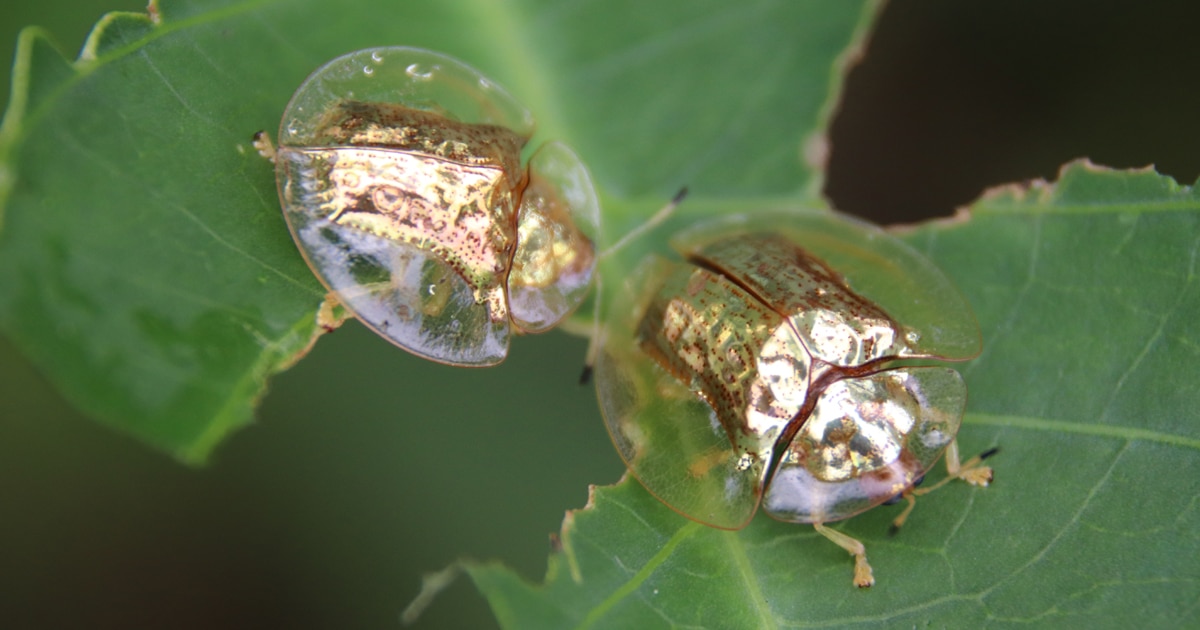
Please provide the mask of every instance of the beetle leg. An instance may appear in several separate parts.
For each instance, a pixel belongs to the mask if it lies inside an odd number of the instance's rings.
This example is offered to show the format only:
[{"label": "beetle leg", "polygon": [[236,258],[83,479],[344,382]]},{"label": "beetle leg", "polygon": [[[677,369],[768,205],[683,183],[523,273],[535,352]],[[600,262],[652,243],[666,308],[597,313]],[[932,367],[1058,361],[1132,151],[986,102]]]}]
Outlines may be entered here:
[{"label": "beetle leg", "polygon": [[981,465],[983,460],[997,453],[999,448],[992,448],[962,463],[960,457],[956,439],[946,449],[946,456],[947,477],[932,486],[913,490],[912,493],[917,496],[928,494],[955,479],[961,479],[972,485],[985,487],[993,480],[993,471],[991,467]]},{"label": "beetle leg", "polygon": [[270,138],[269,134],[265,131],[259,131],[254,134],[252,144],[259,154],[274,164],[276,157],[276,150]]},{"label": "beetle leg", "polygon": [[318,325],[327,333],[332,332],[348,319],[348,312],[343,305],[335,293],[329,292],[321,303],[316,314],[316,320]]},{"label": "beetle leg", "polygon": [[916,499],[913,491],[907,491],[900,496],[907,501],[907,504],[902,512],[893,521],[889,529],[889,535],[895,535],[902,526],[915,507]]},{"label": "beetle leg", "polygon": [[871,587],[874,583],[874,579],[872,569],[866,558],[865,547],[860,541],[841,532],[826,527],[821,523],[813,523],[815,530],[820,534],[847,551],[855,557],[854,584],[860,588]]},{"label": "beetle leg", "polygon": [[948,473],[953,477],[960,478],[972,485],[986,487],[993,480],[993,469],[989,466],[983,466],[982,462],[998,452],[998,446],[973,457],[963,464],[958,465],[958,455],[957,442],[953,440],[948,450],[953,449],[954,460],[947,459],[947,465]]},{"label": "beetle leg", "polygon": [[953,479],[961,479],[972,485],[985,487],[993,480],[993,471],[991,467],[982,465],[983,460],[997,453],[999,448],[992,448],[968,460],[964,463],[960,463],[960,456],[957,441],[953,440],[947,448],[946,455],[947,478],[930,487],[915,491],[919,495],[929,493]]},{"label": "beetle leg", "polygon": [[957,441],[953,440],[946,450],[946,456],[947,477],[932,486],[911,489],[901,495],[909,502],[902,513],[893,520],[889,533],[894,534],[903,524],[915,506],[915,497],[928,494],[955,479],[961,479],[971,485],[987,487],[993,478],[993,471],[991,467],[982,465],[983,461],[998,452],[999,448],[992,448],[964,462],[961,462]]}]

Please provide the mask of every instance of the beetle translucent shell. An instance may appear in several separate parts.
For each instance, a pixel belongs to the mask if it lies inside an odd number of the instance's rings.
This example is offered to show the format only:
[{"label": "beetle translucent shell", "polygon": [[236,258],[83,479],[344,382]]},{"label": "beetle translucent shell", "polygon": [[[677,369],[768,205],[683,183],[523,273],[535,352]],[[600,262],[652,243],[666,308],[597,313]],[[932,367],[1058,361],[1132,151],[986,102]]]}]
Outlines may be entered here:
[{"label": "beetle translucent shell", "polygon": [[276,157],[276,176],[284,215],[295,242],[318,278],[357,318],[380,335],[412,353],[446,364],[477,366],[495,365],[506,357],[510,334],[547,331],[572,312],[586,296],[594,269],[599,206],[589,175],[577,156],[562,143],[547,143],[523,165],[522,151],[533,132],[533,117],[511,95],[474,69],[445,55],[415,48],[389,47],[364,50],[339,57],[317,70],[300,86],[283,114]]},{"label": "beetle translucent shell", "polygon": [[596,370],[599,398],[610,434],[630,470],[653,495],[687,517],[715,527],[737,530],[747,524],[760,505],[771,516],[782,521],[819,524],[850,517],[910,490],[946,450],[958,431],[967,393],[960,375],[949,367],[928,365],[930,360],[960,361],[978,354],[981,334],[968,305],[942,272],[910,247],[875,227],[831,212],[793,212],[720,221],[681,234],[671,243],[684,259],[683,263],[653,257],[642,264],[625,294],[627,302],[616,305]]}]

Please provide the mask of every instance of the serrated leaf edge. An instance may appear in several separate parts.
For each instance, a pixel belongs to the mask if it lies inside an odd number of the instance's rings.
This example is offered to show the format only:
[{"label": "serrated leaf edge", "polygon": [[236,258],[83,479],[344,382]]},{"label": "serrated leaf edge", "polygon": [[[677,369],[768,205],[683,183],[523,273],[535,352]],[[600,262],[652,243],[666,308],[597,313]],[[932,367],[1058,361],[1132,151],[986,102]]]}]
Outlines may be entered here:
[{"label": "serrated leaf edge", "polygon": [[844,49],[833,59],[826,90],[826,99],[819,108],[813,126],[814,132],[800,141],[799,160],[813,169],[813,175],[800,189],[801,196],[823,200],[832,207],[831,203],[821,194],[825,183],[825,174],[830,152],[829,132],[833,119],[841,105],[845,93],[844,86],[849,74],[868,52],[869,36],[880,12],[886,4],[886,0],[868,0],[864,4],[858,20]]},{"label": "serrated leaf edge", "polygon": [[[126,12],[111,12],[101,17],[93,28],[79,56],[74,62],[69,62],[47,30],[34,26],[25,27],[19,34],[13,66],[9,104],[0,123],[0,230],[3,230],[7,198],[17,177],[11,158],[22,138],[24,129],[36,122],[47,108],[46,103],[51,102],[77,82],[108,63],[137,51],[147,44],[170,33],[196,25],[223,19],[259,8],[276,0],[252,0],[177,21],[162,20],[157,0],[151,0],[145,14]],[[35,43],[40,40],[47,42],[75,72],[74,78],[62,83],[45,98],[33,112],[28,109],[28,103],[32,58]],[[145,16],[155,27],[145,36],[97,57],[96,52],[105,30],[120,19],[127,19],[131,16]]]},{"label": "serrated leaf edge", "polygon": [[304,317],[293,325],[285,335],[276,340],[264,343],[258,358],[231,389],[224,405],[217,410],[205,431],[195,438],[188,447],[174,452],[177,459],[191,466],[204,465],[215,447],[231,432],[252,422],[254,411],[268,391],[267,381],[269,377],[289,368],[306,355],[325,331],[323,327],[315,325],[315,317]]},{"label": "serrated leaf edge", "polygon": [[[1178,195],[1190,193],[1193,187],[1181,184],[1171,176],[1158,172],[1154,164],[1138,168],[1117,168],[1097,163],[1088,158],[1080,158],[1063,163],[1053,180],[1037,178],[1021,182],[1004,184],[986,189],[981,195],[959,211],[988,213],[995,210],[987,206],[991,204],[1004,206],[1003,212],[1016,211],[1005,206],[1021,203],[1030,205],[1029,214],[1060,214],[1078,212],[1081,207],[1056,205],[1052,203],[1059,192],[1059,186],[1068,178],[1080,172],[1103,175],[1155,175],[1166,183],[1170,194]],[[1195,209],[1197,204],[1190,200],[1178,204],[1170,202],[1128,204],[1118,203],[1104,204],[1102,211],[1106,213],[1122,212],[1134,210],[1144,212],[1148,209],[1164,211]],[[1096,212],[1097,208],[1089,207],[1087,211]]]}]

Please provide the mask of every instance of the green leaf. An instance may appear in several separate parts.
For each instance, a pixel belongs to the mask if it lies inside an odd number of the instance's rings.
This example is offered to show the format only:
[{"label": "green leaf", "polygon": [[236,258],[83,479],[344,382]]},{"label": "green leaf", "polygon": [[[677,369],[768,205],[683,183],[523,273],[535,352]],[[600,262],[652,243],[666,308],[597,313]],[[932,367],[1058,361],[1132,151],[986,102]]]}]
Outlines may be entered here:
[{"label": "green leaf", "polygon": [[588,508],[568,514],[561,536],[564,549],[551,557],[545,585],[530,585],[499,565],[471,565],[468,570],[506,628],[825,627],[856,624],[884,627],[1193,627],[1200,621],[1196,586],[1200,583],[1200,478],[1192,472],[1200,465],[1200,389],[1194,385],[1200,358],[1200,291],[1196,265],[1200,242],[1200,194],[1150,170],[1118,173],[1080,162],[1065,167],[1057,183],[997,189],[954,220],[922,226],[904,235],[950,273],[976,309],[984,334],[984,354],[962,368],[970,390],[968,412],[960,438],[966,455],[999,444],[993,487],[982,489],[957,483],[921,499],[906,526],[893,538],[885,532],[901,506],[875,509],[837,527],[865,542],[878,581],[874,588],[860,591],[850,586],[851,558],[808,527],[778,523],[761,516],[740,532],[718,531],[688,521],[652,499],[634,480],[595,490]]},{"label": "green leaf", "polygon": [[268,377],[299,359],[315,335],[314,313],[324,294],[294,248],[279,212],[272,169],[249,145],[255,131],[275,128],[292,91],[318,65],[346,51],[384,44],[421,46],[460,57],[507,87],[540,118],[539,137],[568,141],[591,167],[606,206],[606,224],[615,232],[639,221],[640,213],[688,183],[698,196],[809,195],[820,188],[821,174],[802,158],[802,147],[816,164],[823,156],[823,133],[838,90],[840,57],[865,31],[876,1],[826,3],[771,1],[746,6],[710,1],[571,3],[533,0],[405,3],[284,0],[246,2],[166,0],[151,5],[152,15],[112,14],[100,22],[78,61],[69,64],[36,29],[23,33],[15,66],[13,95],[0,136],[0,327],[76,405],[100,420],[190,462],[201,462],[228,432],[249,422]]},{"label": "green leaf", "polygon": [[[290,93],[310,70],[338,53],[383,43],[425,46],[463,58],[510,88],[541,119],[541,136],[568,140],[591,166],[604,196],[609,234],[632,226],[684,183],[695,191],[676,221],[655,236],[702,216],[799,203],[819,188],[820,176],[801,156],[821,157],[820,139],[841,79],[831,68],[873,13],[874,3],[765,2],[749,7],[720,2],[592,3],[521,2],[339,3],[278,0],[242,3],[165,1],[156,20],[124,13],[103,21],[78,62],[68,63],[36,29],[21,37],[11,102],[0,130],[0,326],[76,404],[97,418],[189,461],[201,461],[226,432],[247,422],[268,375],[297,359],[311,339],[321,290],[296,253],[278,214],[271,170],[248,146],[253,131],[274,127]],[[965,368],[972,392],[963,445],[969,452],[999,443],[996,486],[983,490],[954,485],[925,499],[897,538],[883,536],[895,510],[878,509],[839,527],[867,542],[880,584],[868,592],[849,587],[849,558],[810,529],[758,519],[738,534],[702,528],[660,506],[632,482],[596,492],[593,508],[572,514],[544,587],[531,587],[498,566],[471,569],[506,626],[837,626],[858,621],[890,626],[1063,625],[1182,627],[1197,623],[1196,428],[1194,272],[1197,204],[1194,194],[1152,173],[1109,173],[1075,165],[1057,186],[997,194],[977,204],[971,221],[921,228],[907,236],[944,266],[969,296],[985,328],[985,354]],[[647,239],[605,268],[617,279],[655,239]]]}]

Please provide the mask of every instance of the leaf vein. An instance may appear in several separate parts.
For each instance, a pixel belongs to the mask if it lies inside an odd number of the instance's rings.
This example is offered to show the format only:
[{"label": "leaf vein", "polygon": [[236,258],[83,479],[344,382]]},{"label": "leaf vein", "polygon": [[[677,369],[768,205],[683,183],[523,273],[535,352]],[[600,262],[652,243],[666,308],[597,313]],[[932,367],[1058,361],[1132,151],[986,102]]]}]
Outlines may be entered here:
[{"label": "leaf vein", "polygon": [[[156,190],[144,186],[141,181],[131,178],[123,169],[119,168],[107,158],[94,150],[75,135],[60,127],[56,135],[60,142],[87,156],[90,163],[104,168],[111,176],[141,187],[143,191],[158,200],[162,208],[172,208],[195,224],[218,244],[244,257],[290,284],[307,292],[312,292],[311,286],[286,273],[247,251],[243,250],[227,240],[184,206],[159,195]],[[257,196],[262,199],[260,188],[252,186]],[[267,205],[263,198],[263,206]],[[320,296],[320,291],[314,293]]]},{"label": "leaf vein", "polygon": [[842,617],[825,621],[801,621],[786,623],[781,627],[806,629],[825,628],[839,628],[857,624],[877,623],[881,622],[895,624],[895,619],[949,603],[960,602],[969,602],[980,603],[980,595],[961,594],[959,595],[948,595],[903,608],[889,608],[877,615],[866,615]]},{"label": "leaf vein", "polygon": [[[194,223],[217,243],[246,258],[291,284],[306,291],[311,291],[310,287],[301,281],[278,269],[252,254],[244,250],[227,240],[184,206],[179,204],[171,205],[185,217]],[[321,292],[315,292],[318,296]]]},{"label": "leaf vein", "polygon": [[516,7],[511,6],[514,2],[496,2],[489,0],[476,0],[472,5],[471,14],[474,19],[484,16],[487,21],[496,25],[492,32],[498,35],[494,50],[497,55],[504,55],[509,58],[503,61],[504,67],[525,69],[525,71],[513,76],[519,81],[516,93],[523,102],[534,103],[539,130],[545,130],[552,136],[573,146],[560,106],[560,100],[551,96],[553,92],[547,84],[546,77],[551,74],[544,69],[544,57],[530,48],[533,40],[525,29],[526,24],[515,19],[522,12]]},{"label": "leaf vein", "polygon": [[1080,523],[1083,514],[1099,491],[1110,479],[1117,465],[1131,444],[1128,440],[1114,456],[1107,470],[1092,486],[1089,491],[1071,517],[1058,530],[1045,546],[1020,566],[1013,569],[1009,575],[997,581],[980,594],[984,597],[1040,562],[1053,550],[1064,537]]},{"label": "leaf vein", "polygon": [[980,355],[963,370],[963,376],[967,377],[978,366],[987,364],[985,357],[991,353],[991,349],[998,345],[998,341],[1011,334],[1019,317],[1024,311],[1024,303],[1035,285],[1042,239],[1042,220],[1040,215],[1034,215],[1033,230],[1029,251],[1030,251],[1026,277],[1015,298],[1011,300],[1009,309],[1003,320],[996,327],[996,331],[992,339],[984,344],[984,348]]},{"label": "leaf vein", "polygon": [[159,79],[166,88],[171,93],[184,109],[196,118],[205,122],[210,126],[230,134],[234,133],[231,130],[209,116],[196,109],[176,88],[162,72],[147,53],[145,49],[139,50],[139,55],[145,62],[148,67]]},{"label": "leaf vein", "polygon": [[751,608],[758,613],[758,628],[779,628],[778,623],[771,613],[771,609],[761,587],[755,570],[738,536],[731,532],[723,532],[719,535],[725,543],[728,555],[732,559],[734,567],[740,575],[744,586],[751,600]]},{"label": "leaf vein", "polygon": [[1132,427],[1073,422],[1048,419],[972,412],[967,416],[969,424],[974,424],[1033,430],[1050,431],[1120,439],[1128,441],[1147,441],[1200,450],[1200,439],[1191,437]]},{"label": "leaf vein", "polygon": [[1164,314],[1158,318],[1158,324],[1152,333],[1134,358],[1116,381],[1115,385],[1110,390],[1107,399],[1102,407],[1103,411],[1102,418],[1110,417],[1109,413],[1114,407],[1114,403],[1122,391],[1129,377],[1136,372],[1157,342],[1161,339],[1167,323],[1171,315],[1178,307],[1187,292],[1179,291],[1175,304]]},{"label": "leaf vein", "polygon": [[693,536],[703,525],[690,520],[672,536],[653,557],[648,560],[643,566],[603,601],[591,609],[577,627],[582,629],[592,627],[619,603],[631,595],[636,593],[637,589],[671,556],[682,542]]}]

